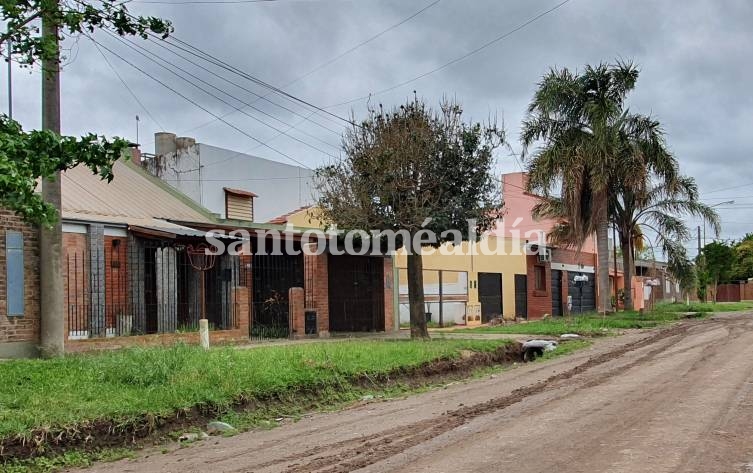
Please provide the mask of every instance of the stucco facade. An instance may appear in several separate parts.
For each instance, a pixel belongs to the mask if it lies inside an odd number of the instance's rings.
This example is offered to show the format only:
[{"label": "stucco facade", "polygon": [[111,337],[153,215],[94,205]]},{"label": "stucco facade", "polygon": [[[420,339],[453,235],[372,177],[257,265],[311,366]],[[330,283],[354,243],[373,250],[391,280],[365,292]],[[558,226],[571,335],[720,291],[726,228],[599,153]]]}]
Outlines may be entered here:
[{"label": "stucco facade", "polygon": [[[433,273],[439,270],[462,274],[466,276],[450,280],[444,287],[452,289],[452,284],[467,283],[466,301],[461,300],[462,295],[457,288],[449,294],[449,313],[454,316],[457,311],[453,306],[463,302],[465,307],[464,313],[465,317],[445,318],[445,321],[474,325],[481,324],[479,288],[479,274],[501,274],[502,315],[507,319],[515,319],[515,275],[527,275],[527,267],[525,249],[509,238],[502,238],[490,235],[475,243],[467,242],[456,248],[449,244],[437,249],[425,249],[423,255],[424,280],[425,292],[434,295],[433,285],[437,284]],[[407,321],[407,304],[405,300],[407,292],[407,280],[406,276],[407,256],[405,250],[400,250],[396,256],[396,267],[399,271],[400,299],[400,314],[402,323]],[[436,320],[437,308],[429,303],[429,307],[433,312],[432,320]],[[459,250],[453,255],[453,249]]]}]

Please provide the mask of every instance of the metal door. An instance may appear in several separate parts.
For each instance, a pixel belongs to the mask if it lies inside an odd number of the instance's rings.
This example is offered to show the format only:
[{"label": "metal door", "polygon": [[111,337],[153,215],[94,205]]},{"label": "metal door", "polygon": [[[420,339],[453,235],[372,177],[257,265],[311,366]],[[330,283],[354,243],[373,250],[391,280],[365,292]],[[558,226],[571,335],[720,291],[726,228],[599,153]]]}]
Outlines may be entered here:
[{"label": "metal door", "polygon": [[521,318],[528,319],[527,308],[528,295],[527,290],[527,275],[523,274],[515,275],[515,314],[517,318]]},{"label": "metal door", "polygon": [[[568,272],[568,293],[572,300],[572,314],[580,314],[596,311],[596,284],[594,274]],[[580,275],[584,275],[588,277],[588,281],[577,283],[574,281],[574,277]]]},{"label": "metal door", "polygon": [[495,318],[501,317],[503,308],[502,301],[502,273],[479,273],[478,278],[479,301],[481,305],[481,312],[482,322],[486,323]]},{"label": "metal door", "polygon": [[562,271],[558,270],[551,270],[551,280],[552,302],[552,316],[560,316],[563,314],[562,307]]}]

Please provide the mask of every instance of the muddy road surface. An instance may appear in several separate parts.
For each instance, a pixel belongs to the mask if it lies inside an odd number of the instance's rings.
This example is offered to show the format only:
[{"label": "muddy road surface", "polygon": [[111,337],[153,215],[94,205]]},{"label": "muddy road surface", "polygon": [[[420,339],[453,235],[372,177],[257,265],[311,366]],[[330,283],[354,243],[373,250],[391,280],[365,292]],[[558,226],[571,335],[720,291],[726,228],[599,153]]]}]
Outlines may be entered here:
[{"label": "muddy road surface", "polygon": [[245,433],[231,438],[212,439],[167,454],[153,453],[138,459],[98,465],[86,471],[156,473],[307,472],[560,472],[696,472],[710,473],[753,472],[753,313],[721,314],[709,320],[685,322],[670,328],[600,340],[590,349],[559,359],[525,365],[498,375],[398,400],[371,403],[332,414],[317,414],[270,431]]}]

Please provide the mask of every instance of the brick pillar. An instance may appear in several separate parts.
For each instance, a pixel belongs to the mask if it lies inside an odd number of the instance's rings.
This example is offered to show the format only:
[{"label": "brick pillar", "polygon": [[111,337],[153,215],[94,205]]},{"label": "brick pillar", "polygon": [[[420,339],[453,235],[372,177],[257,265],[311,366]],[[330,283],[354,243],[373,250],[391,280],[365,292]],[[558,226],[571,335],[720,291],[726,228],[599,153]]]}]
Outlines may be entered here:
[{"label": "brick pillar", "polygon": [[305,328],[304,289],[300,287],[293,287],[289,289],[289,314],[291,333],[293,338],[301,338],[305,336]]},{"label": "brick pillar", "polygon": [[394,321],[394,280],[393,261],[391,257],[384,257],[384,264],[383,276],[384,280],[384,328],[385,332],[392,332],[395,330]]},{"label": "brick pillar", "polygon": [[237,286],[233,288],[233,299],[235,306],[235,327],[245,335],[249,335],[250,319],[250,306],[249,291],[248,287],[242,286]]},{"label": "brick pillar", "polygon": [[328,253],[319,255],[313,254],[304,254],[304,272],[308,275],[306,291],[310,291],[308,298],[311,302],[312,307],[306,308],[316,310],[317,320],[317,331],[320,337],[329,337],[329,315],[328,272]]}]

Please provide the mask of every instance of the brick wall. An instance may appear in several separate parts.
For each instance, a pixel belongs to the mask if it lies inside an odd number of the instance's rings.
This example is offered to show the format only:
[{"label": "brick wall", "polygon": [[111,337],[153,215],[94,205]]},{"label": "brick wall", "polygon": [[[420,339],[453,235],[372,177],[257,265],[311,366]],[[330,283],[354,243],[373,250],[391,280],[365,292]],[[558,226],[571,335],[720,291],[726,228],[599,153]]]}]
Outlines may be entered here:
[{"label": "brick wall", "polygon": [[307,283],[306,291],[311,291],[305,299],[310,302],[311,307],[305,308],[315,310],[317,315],[317,331],[321,337],[325,337],[329,335],[329,289],[328,266],[328,253],[319,255],[311,254],[304,254],[304,273],[311,275],[310,279]]},{"label": "brick wall", "polygon": [[122,237],[104,236],[104,267],[105,279],[104,277],[106,307],[105,316],[107,328],[115,328],[117,325],[117,315],[130,312],[128,305],[129,300],[128,275],[127,237]]},{"label": "brick wall", "polygon": [[577,251],[571,249],[555,248],[552,252],[552,261],[559,263],[577,265],[582,264],[585,266],[597,267],[597,259],[596,254],[592,253],[582,252],[579,255]]},{"label": "brick wall", "polygon": [[[39,286],[39,260],[38,229],[26,223],[13,212],[0,209],[0,344],[7,342],[26,342],[31,345],[39,343],[40,315]],[[24,245],[24,317],[7,317],[7,311],[6,230],[23,232]]]},{"label": "brick wall", "polygon": [[89,268],[87,235],[80,233],[63,233],[63,259],[62,268],[64,281],[65,327],[65,334],[66,340],[72,331],[88,331],[88,311],[89,299],[88,295],[89,281]]},{"label": "brick wall", "polygon": [[385,331],[390,332],[395,330],[394,319],[394,283],[393,260],[389,256],[384,259],[384,270],[383,274],[384,280],[384,315]]},{"label": "brick wall", "polygon": [[304,293],[304,289],[299,287],[294,287],[289,289],[288,299],[289,309],[289,316],[291,323],[291,328],[292,336],[296,338],[301,338],[305,337],[305,324]]},{"label": "brick wall", "polygon": [[[529,320],[534,320],[542,318],[546,314],[551,314],[552,310],[551,281],[551,265],[548,263],[539,263],[537,255],[530,255],[526,257],[527,265],[528,317]],[[546,285],[544,290],[536,290],[535,266],[539,266],[544,269]]]}]

